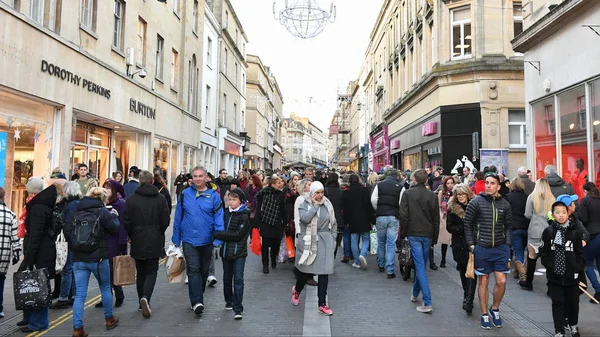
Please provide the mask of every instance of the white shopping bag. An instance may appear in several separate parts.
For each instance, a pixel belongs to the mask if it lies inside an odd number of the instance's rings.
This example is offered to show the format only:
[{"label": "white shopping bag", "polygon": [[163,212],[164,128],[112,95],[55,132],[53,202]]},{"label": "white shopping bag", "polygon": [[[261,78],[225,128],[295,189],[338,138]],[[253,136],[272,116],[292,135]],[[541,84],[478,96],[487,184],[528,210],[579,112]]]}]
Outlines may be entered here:
[{"label": "white shopping bag", "polygon": [[184,279],[185,271],[185,263],[184,256],[180,248],[173,245],[170,245],[166,252],[167,257],[167,261],[165,267],[168,283],[176,283],[180,282]]},{"label": "white shopping bag", "polygon": [[377,253],[378,247],[377,232],[376,227],[372,227],[374,228],[370,231],[370,243],[369,241],[370,247],[370,254],[372,255],[376,255]]}]

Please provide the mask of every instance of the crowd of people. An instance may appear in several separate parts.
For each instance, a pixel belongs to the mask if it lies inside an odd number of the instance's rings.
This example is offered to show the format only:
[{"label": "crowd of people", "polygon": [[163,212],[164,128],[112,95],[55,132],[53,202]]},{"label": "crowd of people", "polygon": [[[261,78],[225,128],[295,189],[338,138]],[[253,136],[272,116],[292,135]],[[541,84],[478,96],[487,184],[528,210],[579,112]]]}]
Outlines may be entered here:
[{"label": "crowd of people", "polygon": [[[294,262],[294,282],[291,292],[291,303],[296,306],[306,285],[318,287],[318,311],[326,316],[334,314],[327,301],[328,278],[333,272],[338,249],[342,247],[342,261],[358,269],[366,269],[372,230],[377,232],[377,269],[389,279],[395,279],[397,253],[405,245],[410,247],[410,261],[401,260],[398,270],[406,282],[413,275],[411,301],[417,303],[416,311],[430,314],[434,307],[426,269],[445,268],[447,251],[451,247],[463,287],[462,308],[471,315],[476,291],[479,299],[482,328],[501,327],[500,305],[506,289],[507,275],[512,274],[523,290],[532,290],[538,258],[545,268],[556,334],[578,336],[579,284],[588,278],[595,291],[594,299],[600,299],[600,284],[595,271],[600,253],[600,193],[594,183],[586,182],[582,188],[584,196],[580,201],[570,185],[559,177],[554,166],[546,166],[545,177],[533,182],[525,168],[519,168],[516,178],[509,180],[492,167],[473,173],[466,167],[460,176],[444,176],[442,167],[403,172],[393,168],[363,176],[350,171],[278,170],[271,172],[240,170],[234,178],[223,168],[215,179],[203,166],[182,173],[172,182],[177,198],[171,199],[168,187],[160,172],[153,173],[132,167],[127,178],[117,171],[101,185],[87,171],[87,165],[81,164],[69,181],[58,168],[48,180],[32,176],[27,183],[28,199],[19,219],[1,202],[2,245],[0,249],[0,283],[4,282],[9,263],[17,264],[21,258],[19,237],[23,238],[23,259],[18,271],[46,268],[55,282],[53,308],[67,308],[73,304],[73,337],[87,336],[83,326],[83,311],[91,273],[98,281],[102,300],[95,307],[103,308],[107,329],[114,329],[120,322],[111,309],[124,305],[124,293],[113,279],[113,257],[129,254],[135,260],[137,299],[142,317],[152,317],[151,301],[161,257],[165,256],[165,232],[170,223],[174,203],[172,244],[182,249],[185,260],[190,308],[198,316],[204,312],[204,289],[217,283],[214,270],[216,254],[222,256],[225,309],[233,311],[234,320],[243,318],[244,271],[251,233],[257,230],[262,262],[262,272],[268,274],[282,262]],[[48,329],[48,308],[25,309],[23,319],[19,324],[25,333]],[[69,243],[67,262],[60,274],[55,273],[56,247],[54,242],[61,231]],[[491,273],[495,279],[491,305],[487,297]],[[440,245],[441,259],[439,266],[434,262],[433,248]],[[475,277],[469,277],[470,260]],[[5,192],[0,188],[0,200]]]}]

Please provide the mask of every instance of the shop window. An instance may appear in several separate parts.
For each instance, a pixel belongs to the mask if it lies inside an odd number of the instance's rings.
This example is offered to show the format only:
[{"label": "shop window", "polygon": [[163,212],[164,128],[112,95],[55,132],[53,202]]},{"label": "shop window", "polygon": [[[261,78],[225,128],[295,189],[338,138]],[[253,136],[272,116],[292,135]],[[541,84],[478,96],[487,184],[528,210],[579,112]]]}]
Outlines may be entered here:
[{"label": "shop window", "polygon": [[192,22],[193,26],[192,25],[193,31],[194,32],[198,32],[198,21],[199,23],[198,16],[198,9],[199,7],[198,0],[194,0],[193,7],[193,18]]},{"label": "shop window", "polygon": [[[171,148],[172,149],[171,154],[170,169],[170,173],[169,180],[167,180],[167,186],[171,192],[173,192],[174,182],[178,174],[179,164],[179,144],[172,143]],[[171,202],[174,202],[176,199],[176,193],[171,193],[172,198]]]},{"label": "shop window", "polygon": [[421,154],[419,150],[416,151],[418,152],[414,152],[409,154],[405,154],[403,157],[403,169],[406,170],[410,170],[414,172],[417,169],[422,168],[421,165]]},{"label": "shop window", "polygon": [[170,141],[159,139],[154,139],[154,165],[153,172],[158,172],[167,182],[168,171],[169,173],[170,152],[171,146]]},{"label": "shop window", "polygon": [[470,7],[462,7],[462,8],[451,10],[450,14],[451,18],[451,59],[471,58],[472,48],[471,21],[471,14]]},{"label": "shop window", "polygon": [[596,80],[590,84],[591,99],[590,104],[592,110],[590,114],[592,121],[592,138],[594,146],[593,150],[594,152],[594,158],[595,181],[597,184],[600,180],[600,144],[598,141],[598,136],[600,132],[600,80]]},{"label": "shop window", "polygon": [[[94,33],[96,30],[96,22],[97,0],[82,0],[82,8],[81,25]],[[44,0],[39,0],[42,1]]]},{"label": "shop window", "polygon": [[123,51],[123,40],[124,36],[123,31],[124,31],[123,26],[124,22],[125,4],[124,0],[115,0],[114,5],[114,19],[113,40],[112,45],[116,50]]},{"label": "shop window", "polygon": [[82,122],[77,122],[72,131],[72,138],[70,156],[70,175],[75,174],[75,169],[76,165],[83,163],[88,166],[88,172],[95,178],[102,182],[109,177],[109,150],[111,142],[111,130],[95,125]]},{"label": "shop window", "polygon": [[146,58],[146,40],[147,24],[145,20],[138,16],[138,24],[137,43],[136,48],[137,46],[137,62],[138,66],[143,67],[145,66]]},{"label": "shop window", "polygon": [[514,148],[526,148],[526,119],[524,110],[509,110],[508,114],[509,120],[509,147]]},{"label": "shop window", "polygon": [[532,110],[535,147],[535,162],[536,178],[545,177],[544,170],[545,166],[550,165],[556,165],[556,138],[554,130],[555,130],[555,119],[554,100],[553,96],[532,105]]},{"label": "shop window", "polygon": [[118,170],[127,175],[128,171],[131,166],[139,166],[142,164],[136,162],[137,144],[143,144],[143,137],[147,136],[134,132],[114,130],[115,142],[115,146],[113,152],[115,159],[114,163],[117,166],[111,168],[113,172]]},{"label": "shop window", "polygon": [[570,182],[581,172],[580,162],[584,161],[584,167],[587,167],[587,160],[588,156],[587,145],[587,132],[585,96],[585,91],[584,86],[580,86],[558,95],[560,110],[560,122],[562,159],[562,176],[565,181]]}]

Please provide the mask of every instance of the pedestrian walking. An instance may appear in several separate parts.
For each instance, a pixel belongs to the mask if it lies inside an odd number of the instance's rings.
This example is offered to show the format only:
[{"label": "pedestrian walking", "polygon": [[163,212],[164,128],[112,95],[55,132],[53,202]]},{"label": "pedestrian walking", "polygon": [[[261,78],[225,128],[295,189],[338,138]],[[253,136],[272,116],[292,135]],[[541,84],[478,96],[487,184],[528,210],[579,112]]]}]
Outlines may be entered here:
[{"label": "pedestrian walking", "polygon": [[[348,224],[349,230],[351,234],[351,248],[354,259],[352,267],[365,269],[367,266],[366,258],[369,250],[370,238],[370,232],[375,222],[375,213],[370,202],[369,190],[360,183],[360,179],[358,175],[352,174],[349,179],[350,184],[348,190],[344,191],[342,201],[344,222]],[[359,240],[361,248],[359,252]]]},{"label": "pedestrian walking", "polygon": [[204,310],[204,293],[208,277],[210,261],[214,248],[221,245],[222,241],[214,239],[213,232],[224,230],[224,218],[222,201],[218,192],[207,187],[206,179],[207,171],[202,167],[195,167],[192,172],[193,185],[183,191],[177,204],[174,219],[174,225],[172,241],[176,247],[182,246],[186,264],[186,271],[189,280],[188,287],[191,306],[196,315],[201,315]]},{"label": "pedestrian walking", "polygon": [[244,309],[242,304],[244,291],[244,274],[245,262],[247,255],[247,241],[251,226],[249,219],[249,211],[246,206],[246,200],[244,192],[239,188],[229,189],[229,206],[225,208],[224,215],[224,220],[226,226],[224,231],[217,231],[213,234],[215,238],[223,241],[223,245],[220,250],[220,254],[222,258],[223,270],[223,284],[225,304],[225,310],[234,310],[234,319],[238,320],[242,319]]},{"label": "pedestrian walking", "polygon": [[[584,248],[586,267],[586,274],[591,284],[595,291],[594,298],[600,301],[600,284],[594,266],[600,266],[600,192],[593,182],[588,182],[582,187],[586,195],[581,201],[577,210],[577,216],[590,234],[590,238]],[[595,303],[591,299],[590,302]]]},{"label": "pedestrian walking", "polygon": [[338,174],[332,171],[327,177],[325,185],[325,196],[329,199],[333,206],[336,214],[336,219],[338,227],[338,233],[343,233],[341,240],[336,237],[336,247],[333,255],[337,255],[337,251],[342,240],[343,242],[344,258],[340,261],[347,264],[350,260],[352,255],[351,246],[351,239],[350,230],[347,224],[344,220],[342,200],[343,191],[340,187]]},{"label": "pedestrian walking", "polygon": [[511,231],[514,256],[513,272],[520,281],[521,282],[526,282],[527,276],[525,265],[525,257],[524,252],[527,246],[527,239],[530,220],[525,215],[527,204],[528,196],[525,191],[526,187],[524,178],[516,177],[511,184],[511,192],[506,195],[506,198],[509,202],[512,208],[512,216]]},{"label": "pedestrian walking", "polygon": [[19,262],[21,253],[20,241],[17,235],[17,231],[18,227],[16,214],[9,209],[4,202],[5,194],[5,190],[0,187],[0,319],[5,317],[3,304],[4,294],[4,286],[8,269],[12,261],[13,265]]},{"label": "pedestrian walking", "polygon": [[371,203],[376,212],[376,223],[378,247],[377,252],[377,261],[380,272],[386,272],[388,280],[396,277],[394,272],[395,266],[396,244],[400,224],[399,220],[400,198],[400,194],[404,186],[399,180],[399,172],[395,169],[388,169],[385,173],[385,179],[376,184],[371,195]]},{"label": "pedestrian walking", "polygon": [[140,186],[139,179],[139,174],[141,170],[136,166],[132,166],[129,171],[128,181],[124,184],[125,198],[127,198],[130,196],[135,194],[135,190]]},{"label": "pedestrian walking", "polygon": [[[577,327],[579,312],[579,280],[578,275],[584,272],[585,264],[585,254],[577,224],[569,220],[568,207],[576,200],[578,196],[560,195],[552,206],[552,213],[553,219],[543,233],[540,249],[540,256],[543,264],[546,268],[546,275],[548,282],[548,293],[552,300],[552,312],[556,336],[560,337],[565,336],[566,329],[570,330],[570,336],[575,337],[581,336]],[[564,319],[568,318],[568,326]]]},{"label": "pedestrian walking", "polygon": [[129,197],[125,205],[123,224],[131,240],[131,247],[130,256],[135,259],[137,275],[136,282],[139,305],[145,318],[151,317],[152,313],[150,303],[156,281],[159,264],[159,258],[163,255],[164,241],[164,234],[170,222],[170,214],[166,199],[154,185],[154,176],[151,172],[143,170],[139,175],[140,186],[133,195]]},{"label": "pedestrian walking", "polygon": [[[441,261],[439,267],[444,268],[446,267],[446,256],[448,247],[451,241],[451,235],[446,228],[446,219],[448,208],[448,202],[452,195],[452,192],[456,182],[453,177],[449,176],[444,178],[443,179],[441,189],[438,193],[438,200],[440,215],[440,228],[438,237],[436,241],[438,245],[441,245]],[[433,252],[433,248],[430,252],[430,265],[435,265]]]},{"label": "pedestrian walking", "polygon": [[401,205],[399,214],[402,225],[402,234],[408,239],[414,264],[415,272],[415,278],[410,298],[412,302],[416,302],[420,293],[422,293],[423,305],[418,306],[415,310],[425,313],[431,313],[433,310],[431,293],[426,273],[426,267],[430,249],[434,238],[438,238],[440,222],[440,216],[438,200],[435,194],[428,190],[425,185],[427,181],[428,175],[425,170],[419,169],[412,174],[412,176],[416,184],[404,192],[401,201]]},{"label": "pedestrian walking", "polygon": [[262,255],[263,273],[269,274],[269,256],[272,270],[276,268],[278,255],[284,227],[284,219],[286,219],[284,199],[283,192],[275,187],[280,185],[281,178],[274,176],[269,179],[269,185],[261,190],[256,197],[256,224],[259,228],[262,239]]},{"label": "pedestrian walking", "polygon": [[459,273],[463,290],[463,301],[462,308],[470,315],[473,309],[473,302],[477,285],[477,281],[466,277],[467,266],[470,252],[466,239],[464,229],[464,221],[465,211],[469,202],[475,197],[468,184],[457,184],[453,189],[453,194],[448,203],[448,208],[446,224],[448,230],[452,235],[452,255],[457,264],[457,269]]},{"label": "pedestrian walking", "polygon": [[[510,273],[511,237],[510,226],[512,219],[512,213],[510,203],[499,194],[500,186],[500,179],[495,172],[488,172],[485,176],[485,191],[471,201],[467,207],[464,220],[464,228],[467,242],[474,255],[474,263],[475,273],[478,277],[479,288],[478,292],[480,305],[482,314],[481,319],[481,328],[490,330],[492,324],[498,328],[502,326],[502,320],[500,316],[500,305],[506,289],[506,274]],[[488,292],[489,276],[493,272],[496,280],[492,304],[488,309]]]},{"label": "pedestrian walking", "polygon": [[108,330],[114,329],[119,323],[119,318],[113,315],[112,308],[112,299],[107,235],[118,233],[120,224],[117,211],[113,209],[109,211],[105,206],[108,202],[108,194],[104,188],[94,187],[87,194],[78,204],[77,211],[73,222],[65,223],[64,233],[73,250],[73,268],[75,277],[76,293],[73,308],[73,337],[87,337],[83,323],[84,306],[87,295],[90,274],[94,275],[99,285],[104,310],[105,326]]},{"label": "pedestrian walking", "polygon": [[327,303],[328,276],[334,272],[334,250],[337,227],[335,213],[332,203],[324,195],[324,188],[322,183],[315,181],[310,186],[310,191],[304,201],[299,208],[300,229],[296,235],[296,255],[295,264],[299,271],[295,286],[292,289],[292,304],[299,305],[300,295],[308,279],[311,279],[313,274],[318,275],[318,309],[320,313],[328,316],[333,314]]}]

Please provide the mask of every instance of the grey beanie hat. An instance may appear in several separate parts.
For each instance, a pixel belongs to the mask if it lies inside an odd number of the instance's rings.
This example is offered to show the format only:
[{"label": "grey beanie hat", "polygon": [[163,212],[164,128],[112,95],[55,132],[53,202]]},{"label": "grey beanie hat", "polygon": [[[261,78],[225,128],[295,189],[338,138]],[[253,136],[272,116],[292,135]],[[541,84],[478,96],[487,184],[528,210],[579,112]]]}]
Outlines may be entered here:
[{"label": "grey beanie hat", "polygon": [[29,178],[26,184],[26,189],[29,194],[37,194],[41,192],[44,188],[44,182],[42,178],[38,176],[34,176]]}]

